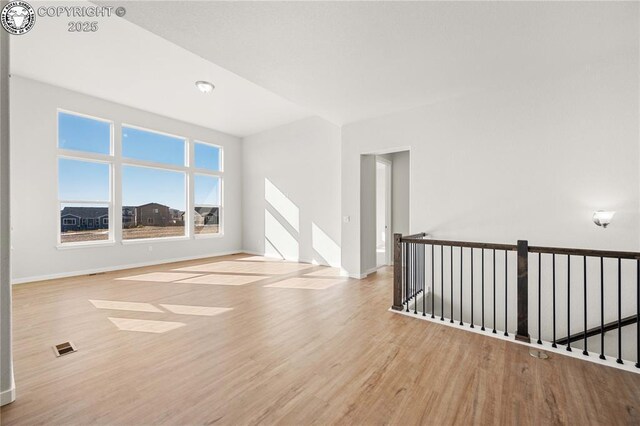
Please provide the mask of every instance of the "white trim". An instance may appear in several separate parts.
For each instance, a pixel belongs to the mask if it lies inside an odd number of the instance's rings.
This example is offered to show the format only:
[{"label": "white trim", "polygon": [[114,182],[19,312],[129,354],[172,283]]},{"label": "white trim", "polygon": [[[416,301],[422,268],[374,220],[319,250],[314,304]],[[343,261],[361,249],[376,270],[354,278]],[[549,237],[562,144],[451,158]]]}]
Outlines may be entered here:
[{"label": "white trim", "polygon": [[175,241],[190,240],[191,238],[185,234],[184,236],[162,237],[149,238],[129,239],[123,239],[121,242],[122,245],[127,245],[139,243],[149,243],[162,242]]},{"label": "white trim", "polygon": [[56,249],[61,250],[75,249],[91,247],[100,247],[111,246],[115,245],[115,241],[111,240],[93,240],[95,241],[74,242],[60,243],[56,245]]},{"label": "white trim", "polygon": [[14,382],[12,377],[11,383],[12,381],[12,385],[10,389],[0,392],[0,406],[3,406],[11,403],[15,401],[16,397],[16,391]]},{"label": "white trim", "polygon": [[510,332],[508,336],[504,336],[503,332],[495,333],[480,330],[480,327],[470,328],[469,323],[465,323],[461,327],[458,322],[451,323],[448,321],[442,321],[438,318],[431,319],[429,315],[425,316],[413,314],[412,312],[398,311],[389,308],[390,312],[414,318],[415,319],[427,321],[440,325],[457,329],[462,331],[475,333],[483,336],[506,341],[522,345],[552,353],[570,357],[580,360],[595,363],[605,366],[640,374],[640,369],[635,367],[635,363],[626,359],[624,364],[619,364],[615,362],[615,357],[608,357],[608,360],[601,360],[598,353],[592,352],[588,352],[589,356],[582,355],[582,350],[576,350],[570,352],[563,348],[553,348],[550,342],[543,341],[543,344],[521,342],[515,339],[515,333]]},{"label": "white trim", "polygon": [[192,260],[204,259],[230,255],[246,253],[242,250],[234,250],[232,251],[219,252],[205,255],[200,255],[175,258],[123,265],[100,268],[95,268],[86,270],[44,275],[23,278],[13,279],[11,280],[11,284],[22,284],[41,281],[63,278],[73,277],[106,272],[119,271],[143,267],[166,264]]},{"label": "white trim", "polygon": [[6,405],[15,401],[16,397],[16,391],[14,373],[13,368],[13,364],[11,368],[10,388],[4,391],[0,392],[0,406]]}]

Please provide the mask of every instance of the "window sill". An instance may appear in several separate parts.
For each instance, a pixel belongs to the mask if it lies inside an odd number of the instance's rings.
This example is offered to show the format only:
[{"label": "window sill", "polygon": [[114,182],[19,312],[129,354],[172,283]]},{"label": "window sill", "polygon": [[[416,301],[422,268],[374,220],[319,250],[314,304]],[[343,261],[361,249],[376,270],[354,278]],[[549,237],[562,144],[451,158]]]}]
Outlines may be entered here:
[{"label": "window sill", "polygon": [[59,250],[65,250],[85,248],[95,247],[99,247],[114,246],[116,241],[110,240],[104,241],[86,242],[64,243],[60,243],[55,247]]},{"label": "window sill", "polygon": [[224,233],[219,233],[215,234],[195,234],[195,239],[215,239],[224,237]]},{"label": "window sill", "polygon": [[180,241],[187,241],[191,239],[190,237],[186,236],[181,236],[177,237],[150,238],[138,239],[133,239],[120,241],[122,245],[133,245],[138,244],[163,242]]}]

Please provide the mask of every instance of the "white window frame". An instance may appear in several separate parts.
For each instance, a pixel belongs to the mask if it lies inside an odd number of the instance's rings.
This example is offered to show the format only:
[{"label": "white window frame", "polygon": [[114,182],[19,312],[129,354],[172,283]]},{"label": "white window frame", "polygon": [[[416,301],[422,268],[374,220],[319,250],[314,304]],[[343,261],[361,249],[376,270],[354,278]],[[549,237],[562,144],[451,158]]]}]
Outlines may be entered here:
[{"label": "white window frame", "polygon": [[[111,220],[109,222],[108,233],[108,238],[103,240],[76,242],[62,242],[62,236],[61,213],[63,204],[73,204],[104,205],[108,210],[108,217],[111,219],[114,211],[114,122],[110,120],[103,118],[60,108],[57,108],[55,113],[56,129],[56,145],[57,152],[55,164],[56,172],[57,207],[56,212],[57,234],[56,239],[58,248],[68,248],[101,245],[111,245],[115,243],[114,231]],[[107,164],[109,168],[109,201],[81,200],[72,200],[59,198],[59,159],[66,159],[94,163]],[[109,125],[110,132],[109,145],[109,154],[103,154],[74,150],[60,148],[59,133],[59,121],[60,113],[81,117],[110,124]]]}]

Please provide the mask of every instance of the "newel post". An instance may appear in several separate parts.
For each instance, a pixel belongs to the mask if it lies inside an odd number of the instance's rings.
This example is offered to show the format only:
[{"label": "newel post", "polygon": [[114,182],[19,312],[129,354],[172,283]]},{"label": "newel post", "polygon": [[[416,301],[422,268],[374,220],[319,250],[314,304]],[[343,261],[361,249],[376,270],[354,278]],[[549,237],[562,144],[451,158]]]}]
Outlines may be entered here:
[{"label": "newel post", "polygon": [[401,242],[402,234],[396,233],[394,236],[393,250],[394,258],[393,290],[393,304],[392,309],[400,311],[403,311],[402,294],[402,253]]},{"label": "newel post", "polygon": [[517,243],[517,329],[516,340],[530,343],[530,338],[528,328],[528,251],[528,241],[519,240]]}]

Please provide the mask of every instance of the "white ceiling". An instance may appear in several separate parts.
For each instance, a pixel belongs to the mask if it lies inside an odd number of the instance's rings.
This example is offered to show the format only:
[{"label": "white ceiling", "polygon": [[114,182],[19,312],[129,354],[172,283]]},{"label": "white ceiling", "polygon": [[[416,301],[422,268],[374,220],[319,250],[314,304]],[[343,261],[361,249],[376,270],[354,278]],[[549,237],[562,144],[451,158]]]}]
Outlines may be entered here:
[{"label": "white ceiling", "polygon": [[[68,33],[65,18],[38,18],[34,29],[25,36],[12,37],[12,72],[21,75],[240,136],[248,135],[314,114],[340,125],[479,91],[520,85],[540,78],[551,78],[591,62],[604,60],[611,55],[638,54],[639,4],[635,2],[306,2],[149,2],[97,1],[93,3],[127,7],[126,19],[101,19],[99,32],[84,34]],[[201,79],[211,80],[217,89],[207,97],[196,91],[192,82]]]},{"label": "white ceiling", "polygon": [[[11,37],[11,73],[41,81],[217,130],[237,136],[245,136],[309,116],[309,112],[271,92],[184,49],[126,20],[115,17],[99,19],[99,30],[94,33],[71,33],[67,31],[68,21],[80,19],[37,17],[35,27],[25,35]],[[194,85],[196,80],[210,80],[217,88],[208,95],[201,94]],[[94,5],[87,2],[66,2],[67,5]],[[44,3],[30,2],[36,8]]]},{"label": "white ceiling", "polygon": [[127,2],[127,19],[336,123],[341,124],[430,103],[480,90],[490,90],[542,78],[549,78],[593,61],[606,60],[608,55],[629,53],[638,56],[639,3],[584,2],[230,2]]}]

